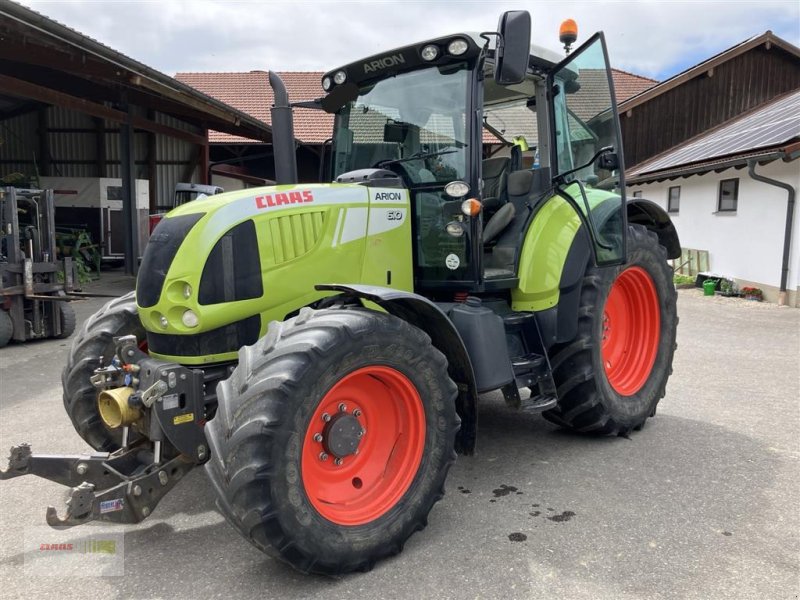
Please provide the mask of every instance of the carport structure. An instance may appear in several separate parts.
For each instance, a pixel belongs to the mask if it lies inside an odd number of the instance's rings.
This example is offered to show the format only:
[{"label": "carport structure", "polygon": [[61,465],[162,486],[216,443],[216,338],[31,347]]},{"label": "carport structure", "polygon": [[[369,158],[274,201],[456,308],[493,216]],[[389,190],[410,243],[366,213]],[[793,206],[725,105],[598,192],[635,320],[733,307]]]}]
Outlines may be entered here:
[{"label": "carport structure", "polygon": [[208,129],[219,131],[271,144],[271,128],[264,122],[233,108],[80,33],[16,3],[0,0],[0,172],[77,177],[116,177],[122,180],[122,216],[124,227],[126,272],[134,274],[140,254],[138,224],[135,212],[136,178],[148,178],[150,203],[153,208],[159,197],[169,197],[177,181],[208,182],[209,166]]}]

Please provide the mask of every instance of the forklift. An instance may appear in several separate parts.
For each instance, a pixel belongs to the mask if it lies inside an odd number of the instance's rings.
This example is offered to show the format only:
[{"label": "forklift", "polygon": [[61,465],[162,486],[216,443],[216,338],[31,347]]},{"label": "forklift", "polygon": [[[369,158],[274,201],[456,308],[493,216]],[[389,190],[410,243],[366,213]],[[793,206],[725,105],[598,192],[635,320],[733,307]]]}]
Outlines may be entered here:
[{"label": "forklift", "polygon": [[57,261],[53,190],[16,189],[12,186],[0,189],[0,349],[12,341],[23,342],[35,339],[68,338],[75,329],[76,321],[75,313],[68,301],[75,298],[76,267],[70,256]]}]

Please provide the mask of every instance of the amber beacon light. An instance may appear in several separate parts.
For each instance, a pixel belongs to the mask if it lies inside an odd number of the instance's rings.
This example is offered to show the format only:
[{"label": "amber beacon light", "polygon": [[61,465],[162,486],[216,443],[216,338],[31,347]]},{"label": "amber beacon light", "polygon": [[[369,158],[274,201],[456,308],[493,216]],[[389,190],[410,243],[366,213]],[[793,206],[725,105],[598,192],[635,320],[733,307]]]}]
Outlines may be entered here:
[{"label": "amber beacon light", "polygon": [[567,19],[562,22],[559,31],[559,41],[564,44],[564,48],[567,54],[571,49],[571,45],[577,40],[578,32],[577,23],[572,19]]}]

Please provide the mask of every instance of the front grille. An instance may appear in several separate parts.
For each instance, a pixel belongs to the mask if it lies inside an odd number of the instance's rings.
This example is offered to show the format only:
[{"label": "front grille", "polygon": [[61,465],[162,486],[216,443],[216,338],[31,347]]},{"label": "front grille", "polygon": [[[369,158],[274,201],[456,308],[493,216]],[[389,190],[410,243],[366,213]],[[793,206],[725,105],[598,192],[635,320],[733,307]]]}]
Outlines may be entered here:
[{"label": "front grille", "polygon": [[255,226],[252,220],[247,220],[234,227],[221,237],[214,246],[203,269],[198,295],[198,304],[207,305],[257,298],[263,296],[263,286],[258,245]]},{"label": "front grille", "polygon": [[168,271],[185,237],[195,224],[203,217],[204,213],[193,214],[162,219],[153,232],[145,249],[136,284],[136,296],[137,304],[144,308],[151,307],[158,303],[163,285]]},{"label": "front grille", "polygon": [[148,332],[147,336],[148,346],[151,351],[158,354],[173,356],[197,357],[238,351],[241,347],[254,344],[259,338],[261,322],[260,315],[256,314],[250,317],[222,327],[195,335],[185,335],[163,334]]}]

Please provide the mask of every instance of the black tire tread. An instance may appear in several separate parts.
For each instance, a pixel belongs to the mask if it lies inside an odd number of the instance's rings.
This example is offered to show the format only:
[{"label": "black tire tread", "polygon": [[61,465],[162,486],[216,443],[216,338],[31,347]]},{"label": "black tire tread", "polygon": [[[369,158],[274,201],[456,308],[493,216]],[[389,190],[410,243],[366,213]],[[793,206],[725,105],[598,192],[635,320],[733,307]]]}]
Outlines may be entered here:
[{"label": "black tire tread", "polygon": [[[608,285],[609,279],[597,268],[590,265],[583,280],[578,317],[579,321],[577,338],[554,348],[551,363],[560,403],[555,408],[542,414],[545,418],[559,426],[594,435],[627,435],[633,430],[641,430],[647,418],[655,415],[656,404],[665,396],[667,379],[672,372],[672,362],[677,344],[673,344],[666,361],[666,372],[656,374],[660,379],[658,390],[650,410],[633,424],[621,422],[607,410],[597,385],[597,375],[593,366],[592,353],[598,343],[594,338],[595,320],[603,312],[596,309],[603,296],[602,286]],[[657,235],[640,225],[629,225],[629,243],[646,244],[656,249],[663,269],[672,282],[672,272],[667,262],[666,249],[659,244]],[[666,296],[661,298],[662,316],[677,325],[676,299],[678,295],[671,284],[666,291]]]},{"label": "black tire tread", "polygon": [[303,309],[297,317],[284,322],[271,322],[266,335],[255,344],[239,350],[239,364],[230,378],[218,384],[219,406],[216,417],[205,426],[212,457],[205,467],[218,496],[218,506],[228,521],[250,542],[268,555],[286,562],[301,571],[336,576],[347,572],[370,570],[377,560],[399,553],[407,536],[425,527],[427,514],[444,493],[444,483],[447,471],[455,460],[454,441],[460,422],[453,409],[453,422],[446,424],[449,452],[434,494],[427,498],[427,505],[417,512],[423,516],[404,526],[402,534],[375,554],[351,562],[323,561],[294,541],[282,526],[276,507],[267,492],[274,467],[270,450],[282,440],[281,431],[292,425],[280,422],[279,405],[293,401],[296,382],[301,381],[313,363],[335,348],[358,343],[362,333],[372,327],[376,318],[387,331],[387,345],[396,336],[411,336],[418,348],[428,347],[431,352],[419,354],[435,361],[438,371],[444,374],[446,389],[453,403],[457,393],[457,386],[447,375],[447,362],[444,356],[430,344],[430,340],[424,332],[395,317],[366,310],[320,310]]},{"label": "black tire tread", "polygon": [[73,308],[69,303],[63,302],[59,302],[58,307],[61,329],[61,333],[56,337],[59,339],[66,339],[75,331],[76,325],[76,314]]}]

